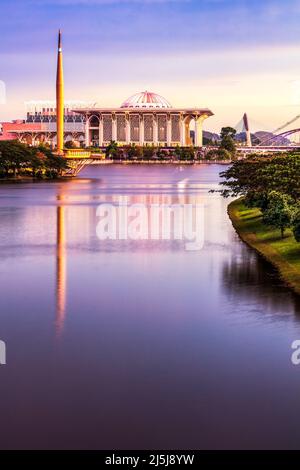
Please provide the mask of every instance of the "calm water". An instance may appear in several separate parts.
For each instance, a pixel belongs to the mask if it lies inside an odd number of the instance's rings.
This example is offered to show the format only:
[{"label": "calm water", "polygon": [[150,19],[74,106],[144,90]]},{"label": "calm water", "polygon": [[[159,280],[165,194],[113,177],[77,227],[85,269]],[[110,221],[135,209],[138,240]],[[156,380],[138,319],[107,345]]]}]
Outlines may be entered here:
[{"label": "calm water", "polygon": [[[197,167],[129,166],[89,167],[76,179],[68,182],[0,185],[0,306],[0,338],[7,343],[7,366],[0,366],[0,448],[140,449],[295,448],[300,448],[300,368],[291,364],[291,341],[300,338],[300,301],[280,283],[275,272],[239,240],[226,214],[227,201],[208,191],[218,185],[218,174],[224,167],[213,165]],[[203,204],[205,213],[205,243],[202,250],[188,251],[181,240],[99,240],[96,234],[97,217],[96,210],[100,203],[117,203],[121,197],[130,203]]]}]

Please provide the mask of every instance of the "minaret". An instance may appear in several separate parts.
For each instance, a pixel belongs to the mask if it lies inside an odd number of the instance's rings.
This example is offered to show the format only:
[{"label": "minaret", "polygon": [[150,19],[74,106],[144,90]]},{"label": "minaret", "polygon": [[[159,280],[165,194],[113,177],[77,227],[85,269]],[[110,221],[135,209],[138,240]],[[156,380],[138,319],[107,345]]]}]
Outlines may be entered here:
[{"label": "minaret", "polygon": [[56,122],[57,130],[57,153],[62,155],[64,146],[64,88],[63,65],[62,49],[61,36],[61,32],[59,29],[58,42],[57,70],[56,83],[56,118],[57,124]]}]

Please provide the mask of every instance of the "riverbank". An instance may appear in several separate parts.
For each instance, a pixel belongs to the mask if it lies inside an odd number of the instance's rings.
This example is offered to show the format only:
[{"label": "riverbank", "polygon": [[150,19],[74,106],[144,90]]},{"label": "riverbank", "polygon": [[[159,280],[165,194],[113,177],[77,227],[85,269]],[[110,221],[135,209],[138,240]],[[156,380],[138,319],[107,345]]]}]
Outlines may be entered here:
[{"label": "riverbank", "polygon": [[133,165],[137,164],[142,165],[178,165],[211,164],[215,164],[228,165],[232,162],[229,160],[138,160],[134,159],[130,160],[115,160],[117,159],[111,160],[105,159],[101,160],[96,158],[90,164],[98,165],[117,164]]},{"label": "riverbank", "polygon": [[0,178],[0,184],[11,184],[26,183],[39,182],[43,182],[68,180],[70,179],[64,176],[60,176],[53,178],[45,178],[26,176],[17,176],[19,177]]},{"label": "riverbank", "polygon": [[300,295],[300,244],[295,241],[291,230],[287,230],[284,239],[281,238],[279,230],[274,230],[267,228],[262,222],[262,215],[258,208],[247,208],[244,204],[241,198],[229,204],[228,209],[228,213],[234,227],[242,240],[255,250],[276,267],[283,281],[298,294]]}]

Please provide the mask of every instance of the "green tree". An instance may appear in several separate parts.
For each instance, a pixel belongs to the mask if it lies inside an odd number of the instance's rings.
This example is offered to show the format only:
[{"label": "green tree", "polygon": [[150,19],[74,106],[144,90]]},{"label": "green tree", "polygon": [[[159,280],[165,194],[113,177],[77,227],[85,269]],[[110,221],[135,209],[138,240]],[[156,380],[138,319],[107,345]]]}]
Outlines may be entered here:
[{"label": "green tree", "polygon": [[118,154],[118,145],[116,141],[111,141],[109,145],[107,146],[105,151],[106,157],[107,158],[116,158],[116,157]]},{"label": "green tree", "polygon": [[232,153],[224,148],[221,148],[217,150],[216,154],[217,160],[223,160],[221,161],[227,160],[231,160],[232,158]]},{"label": "green tree", "polygon": [[152,145],[150,146],[144,146],[142,150],[142,154],[144,159],[146,160],[150,160],[155,156],[156,152],[157,149],[153,146]]},{"label": "green tree", "polygon": [[165,160],[167,158],[168,154],[166,151],[161,148],[158,148],[156,154],[156,158],[157,156],[158,160]]},{"label": "green tree", "polygon": [[179,151],[175,151],[178,156],[179,160],[188,161],[194,160],[195,156],[195,151],[193,147],[179,147]]},{"label": "green tree", "polygon": [[141,147],[137,146],[134,144],[133,144],[127,147],[127,153],[128,159],[138,160],[139,159],[142,157],[142,151]]},{"label": "green tree", "polygon": [[212,149],[208,151],[205,155],[205,158],[208,160],[221,160],[221,161],[225,160],[229,160],[229,162],[232,158],[232,154],[229,151],[224,148],[219,148],[217,149]]},{"label": "green tree", "polygon": [[229,127],[223,127],[221,130],[221,141],[220,148],[226,150],[232,154],[236,153],[236,145],[234,139],[236,132],[235,128]]},{"label": "green tree", "polygon": [[292,222],[292,228],[294,236],[297,242],[300,242],[300,207],[298,206],[293,215]]},{"label": "green tree", "polygon": [[0,142],[0,164],[1,172],[7,177],[12,176],[16,177],[23,172],[30,167],[32,155],[32,148],[16,140],[12,141],[4,141]]},{"label": "green tree", "polygon": [[300,153],[290,153],[282,155],[265,156],[259,155],[253,155],[243,160],[234,161],[232,165],[225,171],[220,174],[223,179],[221,183],[224,187],[221,192],[224,197],[233,196],[246,196],[246,203],[250,206],[257,206],[263,210],[266,209],[268,202],[268,194],[272,191],[277,191],[291,197],[296,204],[300,197]]},{"label": "green tree", "polygon": [[174,151],[175,158],[179,159],[178,160],[180,159],[181,151],[181,147],[178,145],[177,145]]},{"label": "green tree", "polygon": [[68,164],[65,158],[60,156],[55,155],[51,154],[53,155],[47,157],[45,164],[46,176],[50,178],[55,178],[63,175],[63,172],[68,168]]},{"label": "green tree", "polygon": [[0,174],[5,177],[14,177],[26,175],[37,177],[46,177],[53,178],[62,175],[63,172],[68,166],[66,159],[53,154],[50,149],[44,146],[34,147],[30,147],[17,141],[2,141],[0,144]]},{"label": "green tree", "polygon": [[282,239],[284,236],[285,229],[291,226],[292,218],[293,213],[291,203],[291,198],[277,191],[271,191],[268,197],[268,205],[267,209],[263,213],[263,222],[267,225],[280,229]]}]

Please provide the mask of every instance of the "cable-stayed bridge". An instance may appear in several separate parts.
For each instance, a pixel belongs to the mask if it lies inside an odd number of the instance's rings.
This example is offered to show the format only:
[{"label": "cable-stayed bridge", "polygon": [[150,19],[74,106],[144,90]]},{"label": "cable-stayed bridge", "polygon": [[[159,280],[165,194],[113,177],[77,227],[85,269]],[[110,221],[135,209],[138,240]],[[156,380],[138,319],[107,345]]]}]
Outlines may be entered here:
[{"label": "cable-stayed bridge", "polygon": [[256,151],[258,150],[263,151],[273,150],[284,151],[291,148],[300,148],[300,114],[282,124],[271,132],[268,128],[269,127],[248,118],[247,113],[245,113],[235,127],[237,134],[246,134],[243,139],[245,143],[242,147],[242,149]]}]

